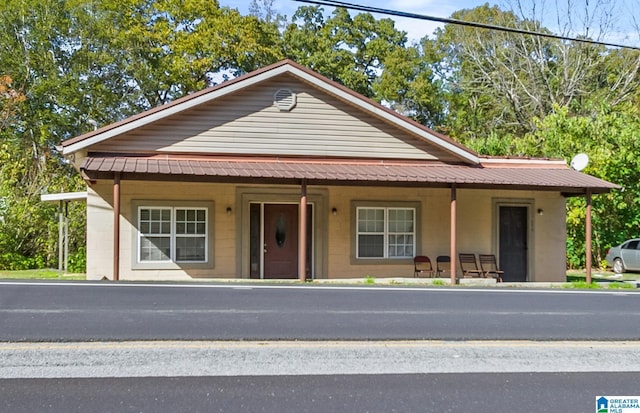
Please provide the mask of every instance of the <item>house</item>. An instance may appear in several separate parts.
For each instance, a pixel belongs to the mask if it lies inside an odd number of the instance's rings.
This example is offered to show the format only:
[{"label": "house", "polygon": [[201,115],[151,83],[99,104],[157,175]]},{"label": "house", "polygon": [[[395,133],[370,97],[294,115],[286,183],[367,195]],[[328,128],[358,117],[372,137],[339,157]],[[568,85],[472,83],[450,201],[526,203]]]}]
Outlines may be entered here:
[{"label": "house", "polygon": [[414,255],[457,256],[457,252],[494,253],[505,271],[505,281],[563,281],[565,274],[565,197],[605,193],[617,186],[568,168],[565,161],[542,159],[514,159],[485,157],[290,60],[286,60],[61,143],[64,156],[73,161],[87,183],[87,279],[184,280],[199,278],[320,278],[412,276]]}]

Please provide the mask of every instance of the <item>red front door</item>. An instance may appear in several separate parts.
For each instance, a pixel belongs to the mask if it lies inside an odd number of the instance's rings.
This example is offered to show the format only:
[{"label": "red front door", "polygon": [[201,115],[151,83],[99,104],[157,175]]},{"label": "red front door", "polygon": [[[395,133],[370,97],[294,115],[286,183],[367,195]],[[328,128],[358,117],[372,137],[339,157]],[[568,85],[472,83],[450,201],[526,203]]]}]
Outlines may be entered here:
[{"label": "red front door", "polygon": [[294,204],[264,204],[264,278],[269,279],[298,278],[298,240],[299,236],[298,225],[298,205]]}]

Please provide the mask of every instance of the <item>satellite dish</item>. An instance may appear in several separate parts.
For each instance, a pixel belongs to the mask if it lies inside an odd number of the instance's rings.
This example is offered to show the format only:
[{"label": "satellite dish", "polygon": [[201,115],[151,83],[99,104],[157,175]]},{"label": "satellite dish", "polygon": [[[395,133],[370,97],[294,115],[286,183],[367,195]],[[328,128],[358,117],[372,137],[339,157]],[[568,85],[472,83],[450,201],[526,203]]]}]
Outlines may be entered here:
[{"label": "satellite dish", "polygon": [[579,153],[573,157],[570,164],[571,168],[577,171],[582,171],[588,165],[589,159],[588,155],[584,153]]}]

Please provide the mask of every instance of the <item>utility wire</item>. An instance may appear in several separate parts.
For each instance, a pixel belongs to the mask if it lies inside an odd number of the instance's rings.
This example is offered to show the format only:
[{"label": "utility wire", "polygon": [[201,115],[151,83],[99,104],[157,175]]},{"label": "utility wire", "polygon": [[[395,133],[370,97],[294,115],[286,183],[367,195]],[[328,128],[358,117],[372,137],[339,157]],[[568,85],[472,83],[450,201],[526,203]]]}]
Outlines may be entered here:
[{"label": "utility wire", "polygon": [[575,38],[548,33],[537,32],[482,23],[466,21],[455,19],[430,16],[381,8],[360,5],[341,1],[327,0],[293,0],[299,2],[324,6],[339,7],[367,12],[417,19],[464,26],[473,27],[506,32],[544,37],[548,38],[578,42],[590,44],[599,45],[635,50],[640,50],[640,47],[631,46],[607,42],[597,41],[584,38]]}]

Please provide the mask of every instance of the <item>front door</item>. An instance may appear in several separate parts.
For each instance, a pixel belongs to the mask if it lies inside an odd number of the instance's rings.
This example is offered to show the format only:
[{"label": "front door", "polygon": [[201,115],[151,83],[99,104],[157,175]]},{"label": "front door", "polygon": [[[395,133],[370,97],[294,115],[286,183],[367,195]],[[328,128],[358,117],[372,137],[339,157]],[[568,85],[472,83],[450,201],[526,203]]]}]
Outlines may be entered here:
[{"label": "front door", "polygon": [[528,208],[521,206],[499,206],[499,265],[501,270],[504,271],[503,281],[508,282],[523,282],[527,280],[528,256]]},{"label": "front door", "polygon": [[[290,278],[294,279],[298,277],[299,242],[299,204],[283,204],[251,203],[249,211],[249,252],[250,278],[256,279],[265,278],[277,279],[284,278]],[[306,276],[309,280],[313,275],[313,204],[307,204],[307,225]]]},{"label": "front door", "polygon": [[298,278],[298,240],[299,236],[298,225],[298,205],[294,204],[264,204],[264,278],[269,279]]}]

